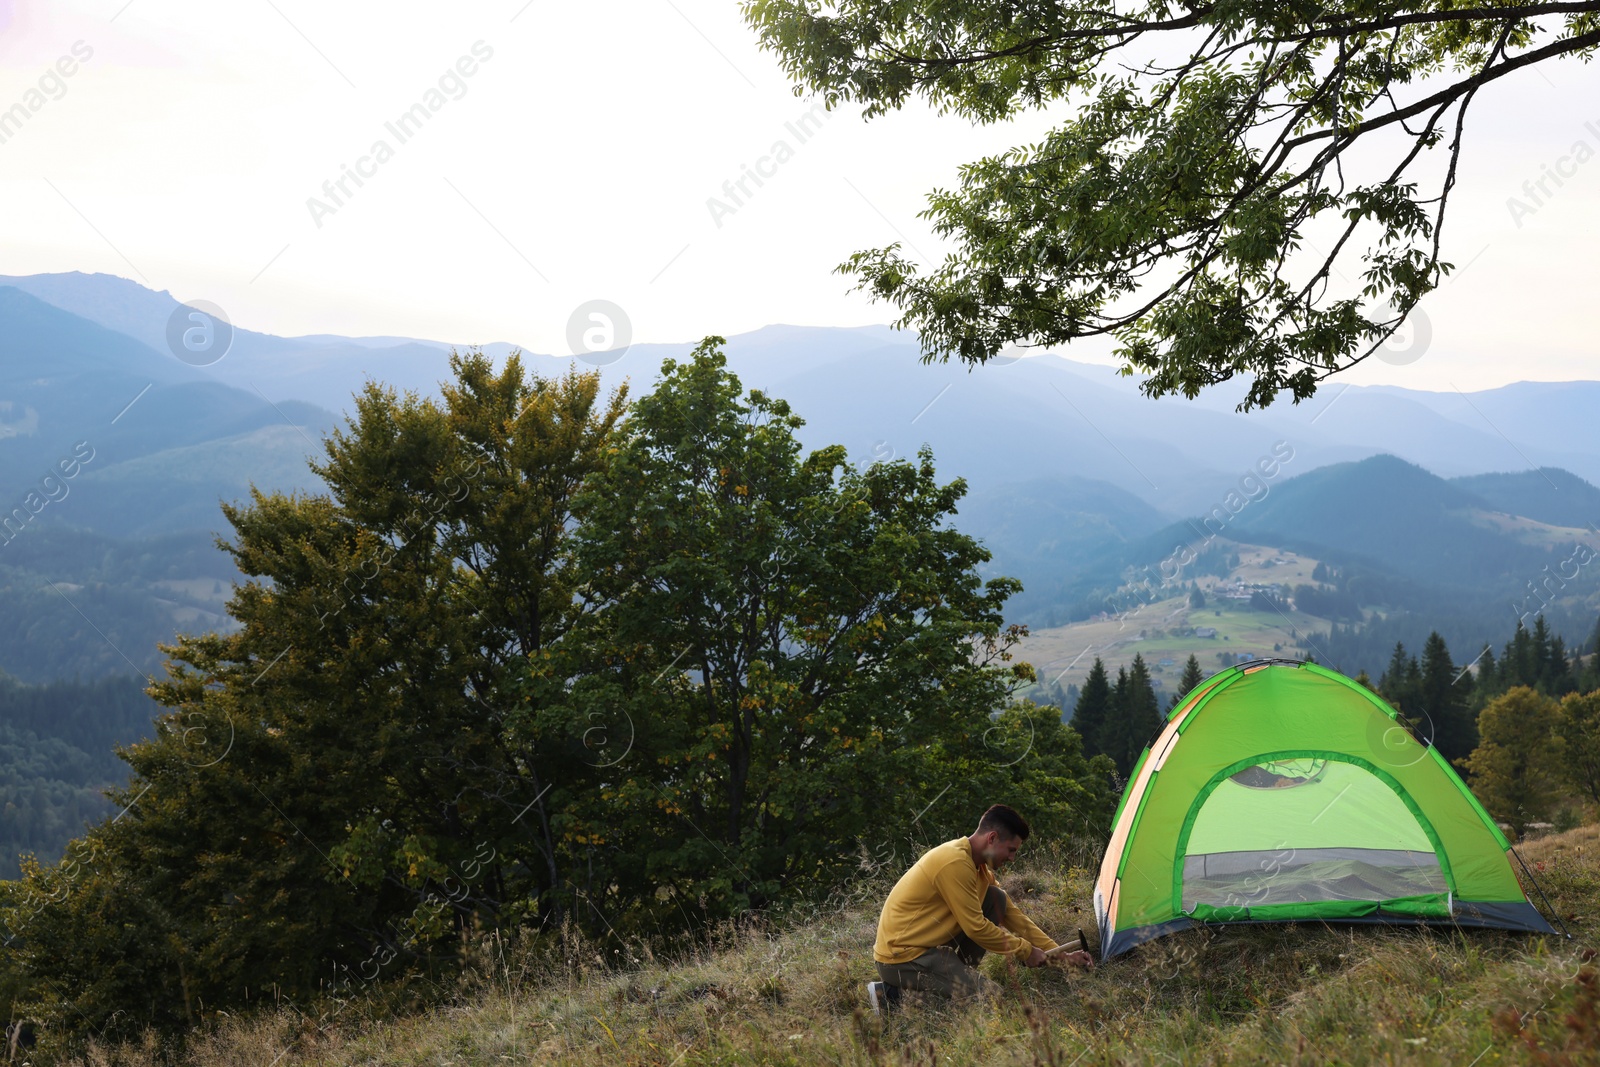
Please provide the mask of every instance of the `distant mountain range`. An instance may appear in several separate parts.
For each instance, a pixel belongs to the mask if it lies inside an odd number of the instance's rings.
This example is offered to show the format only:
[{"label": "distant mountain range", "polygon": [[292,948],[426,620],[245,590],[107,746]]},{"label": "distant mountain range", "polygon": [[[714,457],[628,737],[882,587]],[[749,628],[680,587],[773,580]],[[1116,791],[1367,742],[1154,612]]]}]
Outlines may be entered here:
[{"label": "distant mountain range", "polygon": [[[1199,518],[1225,507],[1228,538],[1316,547],[1318,559],[1342,559],[1458,603],[1509,597],[1600,523],[1600,382],[1524,383],[1469,394],[1327,384],[1312,401],[1245,414],[1234,411],[1239,390],[1216,389],[1193,401],[1147,399],[1114,370],[1044,355],[978,368],[921,364],[914,339],[883,327],[843,329],[773,326],[728,339],[729,364],[745,383],[784,397],[808,422],[801,435],[808,447],[842,442],[859,461],[910,456],[930,446],[942,476],[967,478],[970,491],[955,522],[987,542],[997,558],[986,570],[1024,578],[1017,616],[1039,623],[1073,616],[1182,542],[1205,536]],[[169,351],[169,323],[184,308],[173,296],[107,275],[58,274],[0,279],[0,517],[22,515],[0,542],[0,588],[14,621],[0,628],[0,668],[26,679],[102,672],[125,656],[146,671],[160,662],[153,641],[221,622],[229,563],[203,543],[225,527],[217,502],[245,498],[250,487],[316,492],[321,484],[305,465],[368,379],[431,396],[448,373],[450,343],[406,338],[276,337],[235,325],[230,350],[210,366],[192,366]],[[610,384],[630,378],[635,395],[651,386],[663,358],[686,356],[690,342],[637,345],[601,371]],[[1585,572],[1561,590],[1574,611],[1588,610],[1597,583]],[[87,610],[63,583],[103,598],[114,623]],[[145,560],[136,581],[106,567],[112,558]],[[535,370],[558,373],[571,358],[528,355]],[[1275,451],[1288,455],[1257,488],[1257,463]],[[95,652],[63,650],[67,633],[83,633]],[[501,357],[515,346],[497,341],[484,350]]]},{"label": "distant mountain range", "polygon": [[215,502],[247,495],[250,481],[286,490],[311,488],[319,484],[304,465],[319,436],[337,423],[335,414],[295,400],[271,401],[254,391],[228,386],[134,339],[57,308],[13,288],[0,288],[0,441],[7,461],[0,468],[0,511],[11,512],[75,447],[89,457],[66,483],[67,493],[38,515],[38,523],[62,521],[122,537],[221,526]]}]

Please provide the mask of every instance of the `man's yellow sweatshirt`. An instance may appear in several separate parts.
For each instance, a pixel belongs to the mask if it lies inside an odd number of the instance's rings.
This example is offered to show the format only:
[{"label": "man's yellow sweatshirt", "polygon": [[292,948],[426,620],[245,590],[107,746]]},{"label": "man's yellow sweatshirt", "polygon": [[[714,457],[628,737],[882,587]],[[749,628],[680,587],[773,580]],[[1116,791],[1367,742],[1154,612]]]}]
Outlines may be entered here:
[{"label": "man's yellow sweatshirt", "polygon": [[1003,929],[988,920],[980,911],[987,887],[998,884],[991,869],[974,859],[969,838],[961,837],[929,849],[897,883],[884,904],[878,925],[873,958],[882,964],[903,964],[952,939],[959,929],[985,950],[1026,959],[1034,946],[1046,951],[1058,946],[1008,899]]}]

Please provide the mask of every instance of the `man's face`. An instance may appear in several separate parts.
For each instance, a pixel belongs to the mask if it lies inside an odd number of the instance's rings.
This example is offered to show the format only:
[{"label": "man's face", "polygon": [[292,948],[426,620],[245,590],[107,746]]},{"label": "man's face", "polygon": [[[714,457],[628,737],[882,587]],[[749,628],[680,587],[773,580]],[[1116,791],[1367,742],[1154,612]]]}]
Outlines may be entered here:
[{"label": "man's face", "polygon": [[991,831],[984,836],[983,859],[991,869],[997,869],[1015,856],[1021,844],[1021,839],[1017,837],[1009,837],[997,831]]}]

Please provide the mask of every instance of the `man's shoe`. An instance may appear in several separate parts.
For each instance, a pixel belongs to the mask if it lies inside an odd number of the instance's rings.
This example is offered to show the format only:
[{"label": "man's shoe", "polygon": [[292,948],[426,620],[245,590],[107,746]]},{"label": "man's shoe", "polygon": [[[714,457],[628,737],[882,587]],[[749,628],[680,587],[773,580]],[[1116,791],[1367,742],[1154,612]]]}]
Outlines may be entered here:
[{"label": "man's shoe", "polygon": [[869,1002],[875,1015],[882,1016],[891,1008],[899,1004],[901,990],[896,986],[891,986],[881,981],[871,981],[866,984]]}]

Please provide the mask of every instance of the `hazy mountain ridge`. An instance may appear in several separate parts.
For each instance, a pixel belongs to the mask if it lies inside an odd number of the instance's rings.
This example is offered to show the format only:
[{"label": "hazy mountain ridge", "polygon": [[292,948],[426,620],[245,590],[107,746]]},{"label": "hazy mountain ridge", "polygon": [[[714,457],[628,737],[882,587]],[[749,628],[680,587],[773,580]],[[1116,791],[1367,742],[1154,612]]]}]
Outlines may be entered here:
[{"label": "hazy mountain ridge", "polygon": [[[350,410],[352,397],[369,377],[384,381],[400,390],[413,389],[425,394],[436,394],[438,382],[448,376],[449,344],[401,337],[349,338],[332,335],[282,337],[250,330],[234,321],[232,345],[224,357],[206,367],[190,367],[167,355],[167,321],[183,305],[167,291],[155,292],[127,279],[101,274],[70,273],[0,278],[0,287],[12,287],[60,310],[137,341],[193,378],[220,383],[276,401],[296,400],[337,412]],[[512,346],[493,342],[482,347],[493,356],[503,356]]]},{"label": "hazy mountain ridge", "polygon": [[[1178,513],[1201,509],[1274,441],[1287,440],[1301,456],[1300,470],[1388,452],[1447,477],[1523,469],[1530,462],[1564,468],[1591,482],[1600,482],[1600,432],[1590,414],[1600,408],[1600,382],[1523,383],[1472,393],[1330,383],[1299,407],[1285,402],[1244,416],[1234,411],[1240,391],[1232,382],[1206,391],[1193,401],[1173,397],[1154,402],[1139,394],[1137,381],[1107,368],[1046,354],[977,368],[921,363],[914,337],[884,327],[826,328],[774,325],[728,339],[729,366],[750,385],[787,398],[814,428],[807,444],[843,442],[862,459],[888,448],[908,456],[923,442],[933,446],[942,466],[971,478],[1002,462],[1014,480],[1087,473],[1125,485],[1153,505]],[[448,350],[470,343],[392,337],[342,338],[326,334],[284,339],[237,325],[233,351],[214,365],[194,370],[165,355],[169,366],[280,401],[293,398],[343,412],[368,376],[431,396],[448,373]],[[164,353],[166,321],[179,304],[172,296],[108,275],[58,274],[0,280]],[[635,392],[649,388],[664,357],[683,357],[694,345],[638,343],[601,371],[609,385],[630,378]],[[528,361],[556,370],[571,359],[525,353]],[[497,359],[516,346],[496,341],[484,349]],[[1008,416],[998,427],[982,420],[998,410]]]},{"label": "hazy mountain ridge", "polygon": [[1474,475],[1452,479],[1454,483],[1482,498],[1498,510],[1557,526],[1594,530],[1600,523],[1600,489],[1565,470],[1547,467],[1534,471]]},{"label": "hazy mountain ridge", "polygon": [[[783,398],[808,422],[799,434],[808,448],[843,442],[856,463],[911,456],[929,446],[942,478],[965,477],[970,488],[955,522],[987,543],[995,557],[984,572],[1022,577],[1026,590],[1013,604],[1019,619],[1080,618],[1117,590],[1130,568],[1156,565],[1179,544],[1204,542],[1209,529],[1198,521],[1234,499],[1262,456],[1286,450],[1289,457],[1228,523],[1228,538],[1289,546],[1384,573],[1411,601],[1498,594],[1539,573],[1561,531],[1497,525],[1488,516],[1505,512],[1559,528],[1600,523],[1600,466],[1600,436],[1584,412],[1583,397],[1600,397],[1600,383],[1527,383],[1466,395],[1331,384],[1309,402],[1239,415],[1231,386],[1210,390],[1195,401],[1147,399],[1113,369],[1044,355],[979,367],[922,362],[913,339],[886,327],[822,328],[776,325],[728,339],[728,363],[746,385]],[[94,451],[62,496],[28,519],[26,536],[78,526],[118,539],[225,529],[218,501],[244,499],[250,490],[319,491],[306,463],[367,379],[433,396],[448,373],[448,343],[406,338],[276,337],[237,326],[230,353],[210,367],[191,367],[165,351],[166,321],[180,305],[172,296],[108,275],[63,274],[0,280],[0,449],[0,504],[13,511],[78,441]],[[634,396],[649,389],[664,358],[684,358],[693,344],[637,344],[600,370],[608,387],[627,381]],[[0,547],[0,566],[21,575],[88,574],[86,566],[50,555],[23,566],[19,539]],[[220,556],[192,574],[172,570],[163,580],[204,586],[229,563]],[[1573,468],[1512,472],[1522,456],[1576,456]],[[540,373],[560,373],[572,360],[529,354],[524,358]],[[207,596],[183,611],[216,613],[221,601]],[[0,667],[21,652],[0,647]],[[63,553],[81,541],[51,543]]]},{"label": "hazy mountain ridge", "polygon": [[[216,383],[174,358],[10,288],[0,289],[0,399],[8,404],[5,421],[15,429],[6,439],[6,462],[0,470],[0,499],[8,507],[79,441],[86,441],[95,454],[84,469],[97,471],[110,465],[250,433],[268,426],[299,425],[307,430],[294,452],[301,458],[313,451],[313,442],[338,421],[332,413],[297,400],[273,404],[258,394]],[[281,466],[285,455],[261,456],[264,464]],[[229,475],[232,483],[249,470]],[[302,486],[314,483],[308,472]],[[19,430],[24,417],[29,429]]]}]

